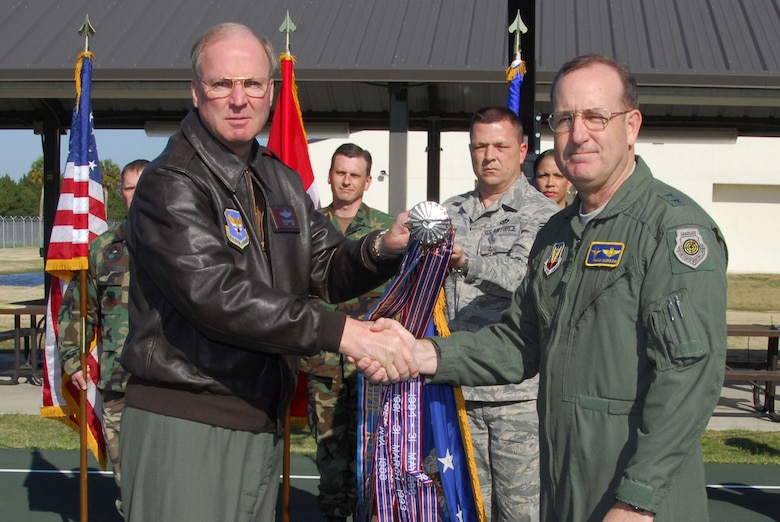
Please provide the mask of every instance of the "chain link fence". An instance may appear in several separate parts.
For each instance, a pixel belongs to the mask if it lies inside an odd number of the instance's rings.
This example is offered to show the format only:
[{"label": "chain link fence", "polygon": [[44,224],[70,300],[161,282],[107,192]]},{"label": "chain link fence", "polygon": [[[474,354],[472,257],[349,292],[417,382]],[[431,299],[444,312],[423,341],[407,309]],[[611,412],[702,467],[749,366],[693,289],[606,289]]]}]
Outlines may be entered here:
[{"label": "chain link fence", "polygon": [[[18,216],[0,216],[0,248],[36,247],[40,249],[44,245],[43,234],[44,227],[43,218],[38,217]],[[109,227],[116,223],[116,221],[108,221]]]},{"label": "chain link fence", "polygon": [[39,217],[15,216],[0,216],[0,248],[35,247],[43,247],[43,219]]}]

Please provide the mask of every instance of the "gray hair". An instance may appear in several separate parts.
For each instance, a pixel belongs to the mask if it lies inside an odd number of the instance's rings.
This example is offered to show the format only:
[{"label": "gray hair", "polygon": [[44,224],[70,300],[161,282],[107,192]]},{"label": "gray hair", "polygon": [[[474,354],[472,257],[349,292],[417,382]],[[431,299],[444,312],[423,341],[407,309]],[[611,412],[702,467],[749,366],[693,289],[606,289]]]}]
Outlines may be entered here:
[{"label": "gray hair", "polygon": [[194,79],[199,77],[200,60],[203,51],[208,45],[226,38],[238,35],[248,35],[254,37],[264,48],[270,65],[269,78],[273,75],[276,67],[276,59],[272,45],[265,37],[258,35],[251,29],[245,25],[237,23],[222,23],[211,28],[198,39],[193,46],[191,52],[191,66]]}]

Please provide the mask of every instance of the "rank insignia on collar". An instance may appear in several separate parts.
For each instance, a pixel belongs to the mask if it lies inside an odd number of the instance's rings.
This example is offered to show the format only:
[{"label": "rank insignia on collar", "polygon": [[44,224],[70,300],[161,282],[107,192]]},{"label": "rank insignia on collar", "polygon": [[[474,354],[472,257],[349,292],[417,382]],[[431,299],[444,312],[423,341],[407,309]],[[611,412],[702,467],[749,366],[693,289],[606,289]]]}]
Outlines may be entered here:
[{"label": "rank insignia on collar", "polygon": [[249,238],[246,230],[243,224],[243,219],[241,215],[237,210],[231,209],[225,209],[224,213],[225,219],[225,230],[227,239],[242,250],[249,244]]},{"label": "rank insignia on collar", "polygon": [[544,271],[547,276],[551,275],[560,266],[563,255],[563,252],[565,248],[565,242],[558,242],[553,245],[550,257],[545,261],[544,266]]},{"label": "rank insignia on collar", "polygon": [[607,242],[595,241],[591,243],[585,263],[586,266],[614,268],[620,265],[625,246],[625,243],[615,242]]},{"label": "rank insignia on collar", "polygon": [[676,237],[674,249],[674,255],[681,263],[694,269],[698,267],[701,263],[705,261],[708,255],[708,248],[703,239],[701,232],[695,228],[685,228],[676,230]]}]

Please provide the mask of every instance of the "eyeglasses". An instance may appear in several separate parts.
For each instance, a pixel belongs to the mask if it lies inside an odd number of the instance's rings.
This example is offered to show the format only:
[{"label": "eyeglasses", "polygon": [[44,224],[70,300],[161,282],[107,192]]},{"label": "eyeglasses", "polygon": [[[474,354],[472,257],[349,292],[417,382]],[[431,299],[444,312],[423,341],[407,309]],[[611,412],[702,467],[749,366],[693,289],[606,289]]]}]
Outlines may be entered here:
[{"label": "eyeglasses", "polygon": [[205,85],[206,94],[213,99],[218,99],[225,98],[231,95],[236,83],[241,83],[247,96],[255,98],[262,98],[266,95],[272,80],[268,79],[249,77],[251,78],[219,78],[206,81],[199,78],[198,80]]},{"label": "eyeglasses", "polygon": [[587,129],[593,131],[604,131],[611,120],[616,117],[631,112],[631,110],[616,112],[610,112],[605,109],[597,108],[592,108],[579,111],[568,111],[553,113],[548,117],[548,123],[553,132],[557,134],[568,133],[573,127],[577,115],[581,115],[584,124]]}]

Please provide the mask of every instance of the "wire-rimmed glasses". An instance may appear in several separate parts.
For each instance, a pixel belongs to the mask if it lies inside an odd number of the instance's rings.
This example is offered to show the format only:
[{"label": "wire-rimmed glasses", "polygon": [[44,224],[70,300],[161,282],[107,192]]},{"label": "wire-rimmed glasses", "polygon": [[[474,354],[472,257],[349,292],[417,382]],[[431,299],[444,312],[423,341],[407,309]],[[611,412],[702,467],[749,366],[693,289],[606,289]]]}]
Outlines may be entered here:
[{"label": "wire-rimmed glasses", "polygon": [[580,115],[586,128],[592,131],[601,131],[605,130],[610,121],[617,116],[629,113],[632,110],[628,110],[617,112],[611,112],[605,109],[599,108],[592,108],[579,111],[565,111],[552,113],[548,118],[548,123],[552,131],[557,134],[569,132],[574,125],[574,121],[578,115]]},{"label": "wire-rimmed glasses", "polygon": [[219,78],[208,80],[199,79],[200,82],[204,84],[206,94],[213,99],[219,99],[228,97],[232,92],[237,82],[241,84],[247,96],[255,98],[261,98],[265,96],[270,86],[271,80],[266,78],[247,77],[243,78]]}]

